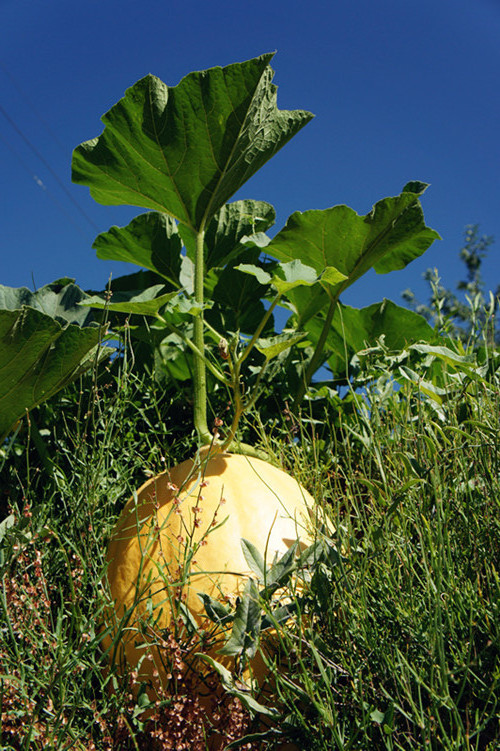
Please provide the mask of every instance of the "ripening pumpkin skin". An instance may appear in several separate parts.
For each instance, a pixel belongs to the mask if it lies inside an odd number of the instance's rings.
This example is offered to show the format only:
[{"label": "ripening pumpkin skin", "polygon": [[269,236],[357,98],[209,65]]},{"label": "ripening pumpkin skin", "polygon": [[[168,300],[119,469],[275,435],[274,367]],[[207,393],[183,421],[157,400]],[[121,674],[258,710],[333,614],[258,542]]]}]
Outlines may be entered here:
[{"label": "ripening pumpkin skin", "polygon": [[[276,553],[282,556],[298,537],[304,547],[312,542],[308,532],[309,512],[314,506],[313,498],[295,479],[285,472],[261,460],[241,455],[216,453],[200,466],[195,460],[189,460],[147,481],[125,507],[113,532],[107,554],[107,575],[114,608],[107,620],[108,633],[103,637],[103,647],[111,649],[121,619],[128,612],[127,628],[121,635],[115,658],[136,669],[140,662],[139,678],[167,688],[171,677],[156,645],[158,635],[172,623],[176,600],[182,590],[183,599],[200,627],[213,632],[214,625],[206,616],[203,604],[197,593],[204,592],[219,600],[222,594],[234,598],[243,591],[248,575],[252,575],[241,548],[241,538],[249,539],[270,564]],[[148,634],[138,633],[137,623],[152,610],[155,627]],[[206,652],[229,667],[233,661],[216,653],[228,634],[221,631],[217,644]],[[265,672],[262,661],[255,657],[252,672],[260,684]],[[144,642],[149,642],[153,660],[140,660],[144,655]],[[191,563],[186,558],[193,552]]]}]

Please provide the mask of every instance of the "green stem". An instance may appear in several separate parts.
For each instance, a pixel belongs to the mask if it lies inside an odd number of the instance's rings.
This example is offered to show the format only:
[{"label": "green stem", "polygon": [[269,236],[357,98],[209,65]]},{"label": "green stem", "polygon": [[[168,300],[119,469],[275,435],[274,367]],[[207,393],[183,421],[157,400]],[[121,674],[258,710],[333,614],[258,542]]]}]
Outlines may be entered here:
[{"label": "green stem", "polygon": [[245,412],[253,407],[260,395],[260,384],[265,371],[266,371],[269,361],[267,360],[262,366],[258,374],[251,396],[245,404]]},{"label": "green stem", "polygon": [[208,321],[204,320],[204,325],[207,330],[212,334],[216,342],[218,342],[221,340],[222,336],[213,326],[208,323]]},{"label": "green stem", "polygon": [[242,396],[240,385],[241,366],[250,353],[273,311],[282,296],[278,293],[260,322],[255,332],[242,353],[235,361],[234,366],[230,359],[229,364],[232,382],[232,386],[234,398],[234,416],[230,432],[231,442],[234,437],[241,417],[247,408]]},{"label": "green stem", "polygon": [[337,294],[330,302],[325,321],[319,338],[312,356],[303,375],[292,406],[296,409],[300,406],[314,374],[318,368],[320,364],[326,341],[333,318],[338,302],[339,297]]},{"label": "green stem", "polygon": [[281,293],[278,293],[276,296],[260,322],[259,325],[238,360],[238,366],[240,366],[250,353],[257,340],[262,332],[274,309],[281,298]]},{"label": "green stem", "polygon": [[191,340],[179,329],[165,318],[159,314],[155,315],[170,331],[178,336],[191,350],[196,356],[202,358],[206,366],[218,380],[222,382],[225,386],[230,387],[230,381],[211,363]]},{"label": "green stem", "polygon": [[[201,443],[206,444],[211,442],[212,436],[208,429],[207,418],[206,366],[204,356],[204,314],[202,308],[199,315],[194,318],[193,329],[193,342],[199,352],[195,352],[194,363],[194,425]],[[196,252],[194,268],[194,294],[196,302],[203,306],[204,300],[204,227],[198,231],[196,239]]]}]

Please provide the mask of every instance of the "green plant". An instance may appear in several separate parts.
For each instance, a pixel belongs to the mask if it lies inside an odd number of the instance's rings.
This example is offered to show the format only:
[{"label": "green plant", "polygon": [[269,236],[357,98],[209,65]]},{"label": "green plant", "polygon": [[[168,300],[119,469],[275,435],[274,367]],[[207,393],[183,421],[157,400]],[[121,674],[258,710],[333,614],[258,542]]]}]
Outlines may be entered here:
[{"label": "green plant", "polygon": [[92,319],[92,315],[77,305],[87,296],[70,279],[64,278],[45,286],[33,294],[26,288],[11,288],[0,285],[0,444],[19,419],[28,411],[56,393],[95,363],[108,358],[114,349],[101,346],[103,331]]},{"label": "green plant", "polygon": [[[417,344],[395,355],[379,345],[361,354],[358,376],[364,391],[352,394],[358,408],[349,416],[343,414],[339,428],[329,430],[331,443],[316,454],[328,503],[324,508],[327,518],[322,534],[331,554],[322,558],[293,599],[295,616],[279,632],[290,671],[274,666],[278,697],[287,709],[282,720],[299,735],[299,747],[325,749],[467,749],[494,751],[500,740],[498,601],[500,584],[497,567],[500,551],[498,503],[498,352],[492,347],[465,357],[460,341],[449,341],[446,349]],[[306,454],[301,465],[310,460],[310,444],[296,445],[294,452]],[[399,375],[400,388],[393,386]]]},{"label": "green plant", "polygon": [[479,225],[467,225],[464,231],[464,245],[459,253],[459,258],[465,266],[467,277],[457,283],[457,291],[465,294],[465,303],[452,291],[441,284],[437,269],[427,269],[423,276],[430,286],[430,297],[427,303],[419,302],[410,288],[406,290],[401,295],[410,308],[422,315],[433,325],[441,330],[459,337],[465,342],[469,340],[474,342],[484,330],[484,324],[487,318],[495,318],[498,310],[498,299],[500,292],[498,284],[495,292],[490,291],[488,301],[481,269],[482,263],[494,241],[492,236],[479,236]]},{"label": "green plant", "polygon": [[[99,236],[95,243],[99,256],[127,258],[148,269],[120,280],[90,302],[123,334],[124,348],[106,368],[95,369],[42,403],[13,437],[0,470],[4,520],[0,525],[0,690],[2,747],[137,751],[213,747],[273,749],[288,741],[307,749],[414,751],[421,749],[496,751],[499,741],[499,559],[498,354],[491,333],[495,309],[470,341],[437,334],[422,317],[386,302],[360,310],[341,304],[341,293],[371,267],[382,273],[405,265],[427,248],[437,234],[425,226],[419,201],[425,185],[410,182],[399,196],[379,201],[364,218],[345,206],[293,215],[272,241],[265,235],[274,220],[273,208],[257,200],[227,203],[233,191],[309,119],[309,114],[277,111],[269,55],[250,62],[190,75],[172,89],[150,76],[137,83],[106,117],[104,134],[75,151],[74,174],[103,202],[135,201],[154,211]],[[286,468],[314,497],[313,544],[301,552],[296,542],[273,560],[251,540],[244,540],[237,573],[249,579],[232,603],[223,602],[212,589],[186,600],[167,588],[159,594],[173,609],[165,614],[146,596],[142,624],[169,678],[152,705],[141,665],[120,666],[107,659],[130,628],[139,650],[149,643],[132,625],[133,606],[111,623],[105,547],[126,497],[128,513],[148,516],[154,539],[157,500],[133,492],[147,477],[149,490],[168,479],[160,470],[178,463],[192,448],[191,404],[182,385],[193,385],[196,438],[216,449],[214,460],[222,463],[226,446],[239,448],[238,433],[260,394],[268,397],[265,412],[251,414],[255,442],[265,449],[268,461]],[[196,538],[202,505],[196,503],[185,523],[191,542],[161,562],[146,547],[135,556],[152,589],[173,573],[187,584],[204,537]],[[206,664],[212,703],[208,713],[185,664],[195,657]],[[312,388],[309,379],[324,363],[348,389],[341,399],[330,378]],[[250,509],[255,485],[240,470],[237,494]],[[265,683],[257,690],[244,666],[260,659]],[[232,425],[217,444],[229,392],[233,397]],[[276,331],[273,314],[279,304],[290,313],[284,332]],[[212,153],[200,127],[210,101]],[[224,633],[223,654],[205,649],[210,635]],[[109,655],[101,655],[99,624],[108,624]],[[176,179],[154,168],[176,161]],[[160,364],[164,379],[150,378],[154,357]],[[200,450],[195,476],[210,469]],[[238,153],[237,117],[247,140]],[[259,468],[259,461],[241,455],[231,458]],[[216,421],[208,427],[207,392]],[[138,547],[147,527],[135,523]],[[267,394],[278,391],[278,413]],[[221,172],[239,155],[231,175]],[[194,177],[192,162],[200,166],[200,183]],[[182,163],[180,142],[190,145]],[[229,696],[218,690],[215,674]]]},{"label": "green plant", "polygon": [[[74,150],[73,181],[90,186],[91,195],[100,203],[141,205],[155,212],[138,216],[125,228],[114,228],[98,236],[94,244],[99,257],[131,261],[152,271],[159,284],[140,292],[119,290],[110,301],[96,297],[85,303],[116,313],[153,317],[152,327],[164,329],[164,342],[184,353],[181,367],[192,367],[194,425],[201,443],[210,444],[214,438],[207,421],[207,373],[218,386],[232,393],[234,415],[223,445],[232,445],[241,415],[255,403],[269,363],[278,358],[281,368],[291,365],[287,352],[301,340],[310,347],[297,374],[289,367],[295,407],[300,406],[313,375],[326,360],[341,358],[345,348],[330,332],[342,329],[343,308],[339,303],[341,293],[372,267],[381,274],[403,267],[426,250],[439,234],[425,226],[419,199],[427,186],[417,180],[407,184],[400,195],[377,202],[370,213],[361,217],[345,206],[293,214],[283,229],[271,240],[264,234],[274,221],[274,208],[258,200],[226,202],[267,161],[312,118],[311,113],[279,111],[276,105],[276,87],[272,84],[271,53],[246,62],[187,75],[176,87],[168,87],[152,75],[138,81],[106,115],[104,133]],[[363,319],[363,331],[371,337],[382,329],[390,340],[394,327],[384,324],[390,307],[384,304],[378,309],[350,313]],[[427,335],[420,318],[401,309],[407,340]],[[275,306],[284,305],[293,311],[285,330],[279,334],[270,329]],[[268,298],[267,310],[261,303]],[[243,376],[243,365],[250,366]]]},{"label": "green plant", "polygon": [[[317,500],[315,529],[323,550],[311,568],[295,557],[293,573],[270,598],[260,580],[265,578],[255,553],[253,575],[260,596],[250,615],[251,635],[260,627],[260,644],[248,639],[245,648],[262,649],[272,688],[265,701],[273,727],[256,724],[235,697],[228,697],[210,716],[234,748],[274,749],[287,738],[302,749],[331,750],[419,751],[426,746],[434,751],[496,751],[499,743],[499,539],[499,489],[498,354],[492,343],[464,361],[461,342],[448,339],[445,352],[426,352],[408,347],[396,354],[379,343],[359,353],[352,366],[356,387],[342,399],[333,393],[304,402],[303,416],[275,413],[274,425],[266,424],[260,442],[278,465],[286,467]],[[175,425],[179,403],[163,403],[166,391],[147,376],[135,374],[129,347],[110,369],[88,373],[31,412],[30,420],[37,420],[53,473],[46,472],[26,422],[15,436],[8,460],[0,471],[4,523],[0,532],[0,746],[9,749],[78,749],[84,751],[163,751],[187,743],[196,751],[206,750],[202,710],[186,684],[179,684],[177,693],[166,693],[148,718],[143,690],[134,672],[119,674],[101,652],[95,626],[109,599],[103,587],[106,541],[123,503],[140,483],[183,458],[192,445],[192,427]],[[189,641],[168,637],[163,656],[177,666]],[[224,677],[230,690],[259,701],[231,672]],[[436,400],[425,384],[447,384],[449,397]],[[393,387],[400,364],[417,374]],[[310,423],[310,404],[326,406]],[[237,604],[226,613],[234,619]],[[264,651],[269,637],[274,650]],[[277,608],[287,608],[283,620]]]},{"label": "green plant", "polygon": [[[302,404],[313,375],[325,361],[344,357],[366,339],[382,333],[393,347],[434,334],[420,317],[386,302],[361,312],[341,305],[340,294],[371,268],[382,274],[403,267],[425,251],[438,235],[425,225],[419,198],[428,186],[415,180],[406,185],[400,195],[377,202],[365,217],[344,206],[293,214],[272,241],[265,234],[274,221],[274,209],[265,202],[250,200],[227,203],[231,196],[313,117],[310,113],[278,111],[269,54],[246,62],[191,74],[171,89],[151,75],[137,82],[104,117],[104,133],[74,150],[73,181],[89,186],[94,199],[106,204],[132,203],[153,210],[134,219],[127,227],[100,234],[94,244],[100,257],[132,261],[148,270],[138,291],[126,283],[82,303],[116,316],[150,316],[152,329],[160,330],[160,352],[170,349],[169,356],[179,371],[186,370],[193,390],[193,419],[199,444],[209,445],[208,459],[200,454],[189,466],[198,490],[214,462],[228,463],[218,475],[231,488],[231,466],[240,460],[224,453],[231,449],[256,454],[256,448],[242,445],[237,434],[241,419],[256,403],[268,375],[280,367],[286,369],[285,387],[292,385],[295,409]],[[193,626],[192,600],[182,601],[184,585],[196,579],[194,559],[198,558],[197,513],[184,520],[186,535],[177,534],[178,545],[173,544],[169,521],[173,495],[159,490],[170,481],[168,472],[152,481],[152,488],[159,487],[156,499],[141,491],[129,503],[111,538],[109,580],[117,608],[118,632],[106,624],[116,648],[126,628],[134,630],[134,639],[151,628],[169,628],[178,613]],[[253,521],[265,512],[257,507],[253,482],[272,469],[247,458],[249,473],[239,470],[239,489],[234,495],[236,521],[250,510]],[[212,560],[200,587],[203,598],[214,595],[213,578],[235,566],[241,575],[241,555],[232,553],[235,542],[232,521],[221,532],[229,537],[220,546],[214,573]],[[207,405],[207,378],[231,395],[233,415],[225,435],[219,441],[223,421],[218,415],[209,429]],[[243,624],[237,612],[225,651],[233,643],[237,674],[255,645],[246,645],[247,618]],[[272,470],[281,480],[266,480],[279,509],[303,505],[304,490],[282,493],[288,479],[280,470]],[[238,606],[245,616],[256,612],[255,588],[250,582]],[[276,333],[271,316],[280,304],[292,312],[284,331]],[[263,546],[272,528],[267,516],[257,541]],[[143,600],[148,611],[136,630],[134,618]],[[139,669],[144,640],[128,661]],[[347,318],[350,330],[359,330],[347,347],[343,329]],[[143,568],[150,588],[160,591],[159,601],[144,591]],[[297,372],[292,347],[302,346],[302,361]],[[394,323],[397,312],[405,318],[405,337]],[[204,599],[207,612],[215,609],[213,601]],[[120,597],[121,583],[125,582],[127,597]],[[298,550],[289,538],[292,559]],[[164,571],[180,570],[173,580]],[[173,478],[181,471],[178,466],[170,471]],[[223,665],[216,668],[227,679]],[[239,533],[246,534],[246,520]],[[176,347],[183,359],[171,352]],[[281,518],[274,525],[281,530]]]}]

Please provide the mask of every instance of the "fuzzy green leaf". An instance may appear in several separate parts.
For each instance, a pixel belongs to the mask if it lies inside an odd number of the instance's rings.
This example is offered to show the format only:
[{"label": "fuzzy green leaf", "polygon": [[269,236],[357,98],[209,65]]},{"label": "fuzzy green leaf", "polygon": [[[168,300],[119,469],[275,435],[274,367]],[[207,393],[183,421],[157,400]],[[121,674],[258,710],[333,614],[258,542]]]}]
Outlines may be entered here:
[{"label": "fuzzy green leaf", "polygon": [[[284,227],[273,239],[266,249],[268,254],[284,262],[299,258],[306,264],[314,268],[319,276],[328,269],[323,280],[328,295],[333,298],[373,267],[379,274],[402,268],[424,252],[439,235],[425,225],[423,213],[419,200],[420,192],[414,193],[405,188],[399,196],[386,198],[376,203],[367,216],[361,216],[349,207],[342,205],[324,210],[314,210],[292,214]],[[335,280],[336,273],[343,275],[343,279]]]},{"label": "fuzzy green leaf", "polygon": [[88,185],[95,200],[106,205],[129,204],[167,213],[196,232],[207,227],[209,221],[237,190],[313,117],[310,113],[302,111],[281,111],[276,107],[277,88],[272,83],[273,71],[269,64],[274,54],[266,54],[248,61],[189,74],[172,88],[150,74],[127,90],[124,96],[102,119],[106,128],[100,136],[82,144],[73,152],[73,182]]},{"label": "fuzzy green leaf", "polygon": [[0,310],[0,438],[4,437],[18,420],[29,410],[51,397],[95,363],[109,356],[113,349],[100,346],[101,330],[96,326],[82,328],[74,324],[63,326],[59,321],[32,308],[24,307],[18,310]]},{"label": "fuzzy green leaf", "polygon": [[[376,341],[380,336],[385,335],[385,345],[392,350],[397,350],[418,341],[432,341],[435,336],[434,331],[423,317],[388,300],[359,309],[339,304],[335,313],[329,330],[325,348],[325,356],[334,376],[343,376],[353,355]],[[319,339],[323,325],[323,319],[319,314],[306,323],[307,336],[313,344]]]},{"label": "fuzzy green leaf", "polygon": [[182,241],[178,233],[176,223],[170,216],[156,212],[151,212],[137,216],[125,227],[111,227],[109,231],[98,235],[92,246],[97,252],[97,258],[125,262],[130,262],[155,272],[163,277],[176,287],[180,286],[179,279],[181,260]]}]

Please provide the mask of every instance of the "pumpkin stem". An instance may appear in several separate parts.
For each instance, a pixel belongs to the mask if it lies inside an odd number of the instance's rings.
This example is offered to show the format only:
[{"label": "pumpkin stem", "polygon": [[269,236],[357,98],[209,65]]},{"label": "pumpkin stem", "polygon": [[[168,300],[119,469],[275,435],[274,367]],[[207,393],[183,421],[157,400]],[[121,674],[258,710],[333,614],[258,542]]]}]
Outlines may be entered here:
[{"label": "pumpkin stem", "polygon": [[213,440],[207,424],[207,399],[205,354],[204,335],[204,314],[203,310],[204,296],[204,238],[205,232],[204,227],[197,232],[196,241],[196,251],[194,267],[194,291],[195,301],[200,304],[200,313],[194,317],[193,328],[193,341],[198,352],[195,351],[193,380],[194,384],[194,424],[199,440],[203,444],[208,444]]}]

